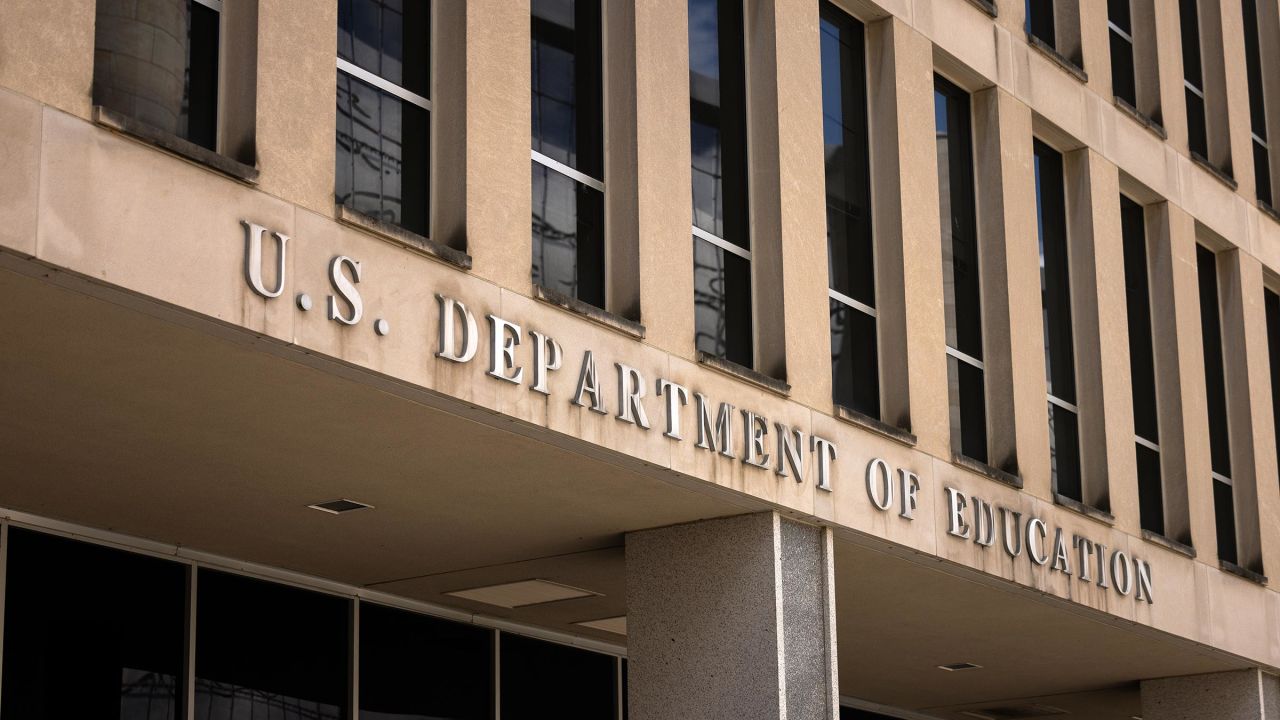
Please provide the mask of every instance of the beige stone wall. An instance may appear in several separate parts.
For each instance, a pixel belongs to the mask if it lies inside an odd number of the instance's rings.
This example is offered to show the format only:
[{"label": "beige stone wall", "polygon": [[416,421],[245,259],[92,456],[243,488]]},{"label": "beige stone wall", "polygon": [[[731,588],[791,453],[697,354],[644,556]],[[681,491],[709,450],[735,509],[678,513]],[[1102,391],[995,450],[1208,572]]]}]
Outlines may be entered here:
[{"label": "beige stone wall", "polygon": [[[693,352],[686,34],[684,0],[640,2],[628,13],[610,1],[609,14],[633,28],[634,130],[609,142],[634,143],[634,197],[611,205],[637,239],[634,274],[643,341],[530,297],[527,3],[475,0],[450,20],[453,67],[437,66],[437,86],[458,102],[442,154],[452,164],[434,167],[440,240],[470,252],[474,267],[465,272],[335,221],[333,203],[335,17],[332,5],[259,0],[255,188],[89,123],[95,5],[89,0],[6,0],[0,11],[0,246],[18,254],[456,399],[560,442],[583,443],[603,456],[627,458],[672,481],[747,494],[856,538],[877,537],[997,579],[1280,668],[1280,594],[1217,569],[1195,269],[1195,242],[1211,238],[1235,265],[1231,333],[1235,434],[1252,440],[1242,480],[1257,499],[1258,541],[1244,549],[1280,575],[1280,511],[1261,287],[1280,272],[1280,223],[1259,210],[1253,197],[1240,51],[1224,56],[1235,189],[1191,160],[1187,148],[1176,15],[1157,2],[1155,21],[1165,140],[1112,102],[1101,2],[1080,3],[1086,83],[1025,41],[1021,1],[1003,0],[995,21],[968,0],[843,1],[868,27],[873,125],[877,227],[880,261],[887,338],[887,417],[917,435],[914,447],[834,417],[825,353],[829,343],[816,70],[816,3],[749,0],[757,54],[778,64],[751,74],[753,111],[775,121],[755,128],[756,162],[777,176],[755,185],[756,202],[776,236],[757,240],[775,266],[756,270],[758,289],[783,308],[769,317],[766,371],[786,368],[787,396],[699,364]],[[952,462],[947,416],[931,76],[938,69],[974,93],[979,205],[987,273],[984,279],[995,465],[1016,471],[1026,487],[1016,490]],[[1055,505],[1051,497],[1030,146],[1033,133],[1071,155],[1073,272],[1081,374],[1090,402],[1088,499],[1110,504],[1114,525]],[[1169,535],[1189,534],[1199,554],[1194,560],[1143,539],[1139,529],[1116,201],[1120,189],[1161,210],[1152,226],[1166,251],[1159,356],[1177,397],[1161,404],[1185,485],[1169,493],[1176,509]],[[662,437],[660,398],[644,400],[655,429],[647,431],[569,404],[581,352],[593,350],[612,406],[614,361],[636,366],[650,384],[659,376],[839,444],[838,474],[831,492],[814,489],[814,456],[806,454],[806,483],[795,482],[692,447],[693,405],[683,410],[686,441]],[[1159,579],[1159,601],[1143,604],[946,535],[943,485],[1038,516],[1150,561]],[[567,351],[549,397],[484,376],[487,350],[473,363],[460,366],[434,357],[436,292],[466,301],[481,321],[488,312],[553,335]],[[292,236],[288,288],[279,301],[254,296],[241,277],[244,219]],[[365,264],[366,322],[348,328],[290,304],[294,292],[328,293],[327,261],[344,254]],[[871,508],[862,482],[867,461],[876,456],[919,475],[921,487],[916,521]],[[1238,34],[1238,0],[1221,0],[1224,32]],[[395,333],[379,339],[368,323],[388,318]]]}]

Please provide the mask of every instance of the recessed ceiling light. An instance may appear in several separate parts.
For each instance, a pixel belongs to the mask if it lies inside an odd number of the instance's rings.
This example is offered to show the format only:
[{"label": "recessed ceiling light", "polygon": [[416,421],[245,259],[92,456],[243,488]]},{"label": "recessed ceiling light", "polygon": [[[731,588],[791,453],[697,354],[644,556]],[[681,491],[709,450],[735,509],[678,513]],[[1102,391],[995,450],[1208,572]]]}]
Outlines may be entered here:
[{"label": "recessed ceiling light", "polygon": [[960,662],[958,663],[945,664],[937,666],[940,669],[950,672],[979,669],[983,666],[968,662]]},{"label": "recessed ceiling light", "polygon": [[361,509],[372,508],[373,506],[348,499],[339,499],[310,505],[307,507],[331,514],[340,514]]},{"label": "recessed ceiling light", "polygon": [[1052,706],[1039,704],[1022,705],[984,708],[979,710],[961,711],[959,714],[983,720],[1027,720],[1045,717],[1071,714],[1064,709]]},{"label": "recessed ceiling light", "polygon": [[597,596],[600,594],[591,591],[541,579],[532,579],[521,581],[447,592],[443,594],[506,608],[514,608],[585,597]]},{"label": "recessed ceiling light", "polygon": [[574,623],[576,625],[611,633],[625,636],[627,634],[626,615],[587,621],[582,621]]}]

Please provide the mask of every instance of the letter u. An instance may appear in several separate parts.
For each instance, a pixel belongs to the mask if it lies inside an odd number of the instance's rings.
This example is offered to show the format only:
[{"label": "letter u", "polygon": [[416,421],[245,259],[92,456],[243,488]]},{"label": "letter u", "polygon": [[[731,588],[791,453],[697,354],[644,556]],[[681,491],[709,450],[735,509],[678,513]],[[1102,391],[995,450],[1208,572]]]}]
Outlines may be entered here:
[{"label": "letter u", "polygon": [[[1012,557],[1018,557],[1022,551],[1021,512],[1010,511],[1006,508],[1000,507],[1003,545],[1007,553]],[[1010,515],[1014,518],[1013,527],[1011,532],[1008,520]]]},{"label": "letter u", "polygon": [[263,235],[266,230],[263,226],[241,220],[246,230],[245,272],[246,280],[254,292],[265,298],[275,298],[280,296],[284,290],[286,279],[286,250],[289,237],[276,232],[272,233],[277,240],[277,285],[274,290],[269,290],[265,287],[262,276],[262,253]]}]

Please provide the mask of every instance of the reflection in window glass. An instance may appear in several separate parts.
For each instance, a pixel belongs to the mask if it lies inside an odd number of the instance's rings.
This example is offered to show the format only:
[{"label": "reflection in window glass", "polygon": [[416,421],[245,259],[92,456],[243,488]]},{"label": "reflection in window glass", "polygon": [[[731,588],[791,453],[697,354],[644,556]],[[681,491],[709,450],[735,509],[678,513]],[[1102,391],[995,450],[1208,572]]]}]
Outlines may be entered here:
[{"label": "reflection in window glass", "polygon": [[197,579],[197,619],[195,711],[196,720],[220,720],[265,717],[282,720],[338,720],[346,717],[349,619],[349,600],[222,572],[200,570]]},{"label": "reflection in window glass", "polygon": [[[429,2],[400,2],[373,0],[340,0],[338,36],[339,68],[337,74],[336,203],[372,218],[425,236],[428,232],[429,101]],[[371,80],[356,79],[360,70],[377,76],[379,87]]]},{"label": "reflection in window glass", "polygon": [[[100,0],[96,3],[93,102],[153,127],[186,139],[209,150],[217,151],[217,106],[218,100],[220,12],[196,0],[162,3],[123,3]],[[137,46],[145,44],[145,50],[140,53]]]},{"label": "reflection in window glass", "polygon": [[863,25],[828,2],[820,6],[820,34],[827,227],[832,346],[833,398],[837,404],[879,420],[880,406],[876,317],[874,250],[872,233],[864,35]]},{"label": "reflection in window glass", "polygon": [[750,270],[750,240],[748,227],[746,118],[742,0],[689,0],[690,93],[695,295],[695,339],[698,350],[747,366],[753,366]]},{"label": "reflection in window glass", "polygon": [[12,527],[9,532],[4,620],[3,686],[0,690],[0,715],[7,719],[116,718],[123,720],[169,720],[179,717],[181,708],[186,606],[186,567],[181,564]]},{"label": "reflection in window glass", "polygon": [[532,7],[531,46],[531,104],[533,161],[532,282],[599,307],[605,307],[602,60],[602,22],[600,0],[534,0]]},{"label": "reflection in window glass", "polygon": [[543,718],[572,718],[584,720],[612,720],[617,714],[615,658],[581,649],[542,641],[503,632],[500,637],[500,704],[504,720],[537,720]]},{"label": "reflection in window glass", "polygon": [[492,631],[473,626],[363,602],[360,608],[360,720],[480,720],[489,718],[492,700]]}]

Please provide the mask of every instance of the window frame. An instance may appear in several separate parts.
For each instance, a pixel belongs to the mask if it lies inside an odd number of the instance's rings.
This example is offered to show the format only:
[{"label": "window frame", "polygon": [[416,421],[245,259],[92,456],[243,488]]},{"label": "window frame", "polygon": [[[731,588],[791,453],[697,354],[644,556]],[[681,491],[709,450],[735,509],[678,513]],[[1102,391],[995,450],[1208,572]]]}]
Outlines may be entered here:
[{"label": "window frame", "polygon": [[[978,336],[977,340],[984,357],[979,358],[952,346],[951,342],[944,339],[945,355],[978,371],[981,379],[982,457],[974,457],[963,450],[963,425],[951,427],[951,448],[953,453],[984,464],[989,464],[991,459],[990,436],[990,418],[988,412],[986,358],[986,330],[984,296],[986,290],[983,269],[985,264],[980,233],[981,220],[977,195],[978,187],[977,153],[973,98],[970,92],[935,69],[934,74],[934,93],[947,97],[949,110],[950,103],[962,101],[965,109],[964,139],[967,163],[967,185],[960,191],[968,206],[970,241],[976,265],[975,307],[970,310],[975,314]],[[956,191],[950,180],[955,176],[954,157],[948,149],[948,189],[952,191],[947,206],[952,208],[951,217],[945,220],[953,223],[956,216],[955,205]],[[954,376],[948,366],[948,390],[958,397],[960,380],[958,372]],[[953,304],[952,311],[957,317],[945,319],[959,328],[959,309]],[[955,242],[954,233],[945,236],[940,234],[940,242]],[[939,197],[942,191],[941,167],[938,167]],[[944,259],[943,278],[944,287],[948,281],[946,264]],[[953,129],[948,125],[948,144]],[[949,280],[955,285],[954,274]]]},{"label": "window frame", "polygon": [[[704,333],[699,324],[698,242],[702,241],[721,253],[728,253],[746,263],[746,298],[729,298],[730,289],[726,286],[720,295],[725,301],[719,316],[723,331],[712,339],[723,345],[722,352],[696,351],[754,371],[759,359],[758,340],[754,325],[757,320],[754,253],[756,246],[752,216],[753,184],[750,177],[753,164],[751,145],[752,125],[750,114],[750,77],[749,44],[746,0],[730,0],[738,3],[740,8],[733,19],[739,23],[737,30],[739,46],[734,48],[734,57],[727,57],[722,41],[726,34],[719,9],[724,0],[712,0],[717,6],[717,45],[718,111],[725,112],[723,89],[726,77],[737,86],[741,96],[741,112],[742,176],[733,192],[741,192],[741,207],[731,214],[722,198],[721,205],[727,209],[719,216],[726,229],[726,238],[697,225],[697,197],[695,188],[691,198],[693,216],[691,220],[692,260],[694,279],[694,343],[697,348]],[[727,198],[728,175],[724,170],[726,122],[722,121],[716,128],[719,137],[720,191]],[[727,238],[730,218],[741,223],[744,246]],[[695,100],[691,86],[690,93],[690,147],[692,156],[692,128],[697,122],[693,107]],[[741,52],[741,64],[728,74],[724,72],[727,63],[736,63],[739,48]],[[727,279],[729,263],[723,261],[719,267],[720,277]],[[734,340],[730,338],[730,326],[739,326],[736,333],[745,335]],[[732,300],[745,301],[746,307],[730,310]],[[699,171],[691,157],[690,177],[694,179]],[[689,70],[691,77],[694,69],[690,64]],[[729,259],[721,255],[722,261]]]},{"label": "window frame", "polygon": [[[836,354],[832,354],[833,400],[840,408],[881,421],[884,414],[884,381],[881,358],[883,331],[880,320],[879,301],[882,286],[878,264],[880,254],[876,245],[876,225],[874,216],[875,190],[872,180],[874,163],[874,145],[871,133],[871,62],[867,24],[830,0],[823,0],[819,6],[819,42],[823,33],[822,22],[826,21],[843,29],[856,28],[861,42],[861,67],[850,69],[860,72],[862,106],[860,110],[865,143],[866,165],[858,170],[865,176],[866,193],[864,211],[869,219],[866,241],[869,246],[870,296],[875,305],[861,301],[834,287],[835,279],[831,274],[835,269],[832,257],[833,244],[827,219],[831,212],[826,199],[830,197],[824,176],[824,226],[827,232],[828,292],[828,319],[832,314],[832,305],[841,306],[848,314],[856,313],[872,324],[874,336],[873,356],[875,360],[874,408],[858,408],[852,403],[843,402],[836,395],[838,384],[835,374]],[[842,97],[847,85],[844,68],[841,64]],[[845,238],[845,242],[855,242],[858,238]],[[853,332],[851,324],[846,327],[846,332]]]},{"label": "window frame", "polygon": [[[607,310],[609,291],[609,201],[605,179],[609,173],[609,142],[607,84],[609,56],[606,51],[607,29],[607,8],[604,0],[588,0],[596,3],[599,9],[599,36],[598,81],[599,122],[598,135],[600,163],[600,178],[571,166],[530,147],[530,161],[600,194],[601,223],[598,252],[600,258],[598,283],[600,292],[598,303],[583,297],[580,291],[583,284],[580,279],[575,282],[575,291],[570,297],[602,310]],[[581,256],[581,249],[575,246],[575,278],[581,278],[581,266],[577,263]],[[541,282],[534,283],[543,289],[558,292],[547,283],[544,275]],[[530,8],[531,28],[538,20]],[[533,34],[531,29],[531,53],[533,49]],[[531,103],[536,102],[536,96],[531,94]],[[581,32],[575,25],[574,32]],[[531,273],[533,265],[531,256]]]},{"label": "window frame", "polygon": [[[335,99],[337,94],[336,83],[342,74],[371,86],[427,113],[426,141],[427,165],[425,171],[426,192],[420,201],[426,204],[423,232],[419,233],[398,223],[388,223],[337,200],[336,151],[334,160],[335,176],[334,180],[335,204],[342,214],[349,214],[358,218],[357,224],[367,227],[370,220],[378,231],[385,225],[393,227],[397,233],[406,233],[413,237],[429,240],[434,237],[438,210],[436,160],[438,120],[433,101],[439,95],[437,83],[438,51],[437,35],[440,22],[438,15],[439,3],[435,0],[425,0],[428,4],[428,42],[426,88],[431,97],[425,97],[341,57],[340,50],[335,52]],[[335,142],[337,130],[335,126]]]}]

